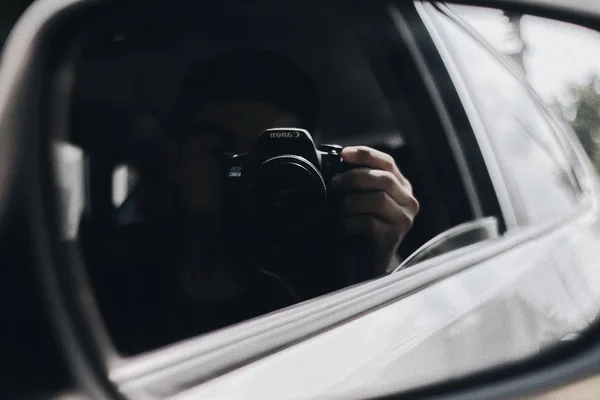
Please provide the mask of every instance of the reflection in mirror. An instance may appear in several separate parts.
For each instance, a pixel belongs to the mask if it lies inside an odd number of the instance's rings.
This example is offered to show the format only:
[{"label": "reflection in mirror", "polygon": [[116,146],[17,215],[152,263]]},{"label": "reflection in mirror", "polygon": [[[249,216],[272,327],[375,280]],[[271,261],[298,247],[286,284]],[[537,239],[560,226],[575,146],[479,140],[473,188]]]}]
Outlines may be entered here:
[{"label": "reflection in mirror", "polygon": [[[136,354],[238,323],[342,288],[379,277],[435,234],[473,217],[468,204],[462,200],[460,176],[448,174],[445,184],[457,188],[453,212],[439,193],[441,185],[433,179],[417,179],[433,168],[405,138],[418,132],[404,100],[391,103],[384,91],[392,87],[372,59],[370,28],[375,22],[332,7],[296,6],[292,9],[278,7],[251,11],[255,26],[270,26],[270,32],[223,31],[222,19],[247,19],[245,6],[234,16],[221,7],[206,13],[204,23],[189,20],[189,32],[158,24],[151,27],[129,22],[91,35],[74,62],[68,142],[62,154],[59,164],[68,239],[78,242],[100,310],[118,350],[125,355]],[[423,194],[418,200],[432,210],[424,213],[410,237],[404,240],[420,207],[412,189]],[[283,127],[297,128],[259,134],[266,129]],[[397,93],[396,99],[408,98],[407,93]]]}]

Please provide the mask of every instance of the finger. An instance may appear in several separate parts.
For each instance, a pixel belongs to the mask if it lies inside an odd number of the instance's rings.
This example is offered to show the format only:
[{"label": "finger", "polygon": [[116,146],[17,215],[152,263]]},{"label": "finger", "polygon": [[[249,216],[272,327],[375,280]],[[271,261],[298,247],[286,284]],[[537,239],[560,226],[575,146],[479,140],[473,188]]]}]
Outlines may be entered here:
[{"label": "finger", "polygon": [[408,207],[412,210],[418,211],[419,205],[409,188],[403,187],[399,182],[395,175],[390,172],[382,170],[363,168],[357,168],[334,176],[331,183],[333,188],[338,191],[344,193],[358,191],[384,191],[399,205]]},{"label": "finger", "polygon": [[402,184],[409,182],[400,172],[393,158],[388,154],[378,150],[365,146],[353,146],[351,147],[347,147],[343,149],[341,154],[344,161],[348,163],[375,169],[378,169],[390,172],[394,174]]},{"label": "finger", "polygon": [[389,194],[383,191],[371,191],[367,192],[357,192],[346,195],[342,202],[341,210],[343,216],[362,215],[373,215],[383,220],[388,223],[395,225],[412,226],[412,224],[415,214],[406,208],[401,206],[392,199]]}]

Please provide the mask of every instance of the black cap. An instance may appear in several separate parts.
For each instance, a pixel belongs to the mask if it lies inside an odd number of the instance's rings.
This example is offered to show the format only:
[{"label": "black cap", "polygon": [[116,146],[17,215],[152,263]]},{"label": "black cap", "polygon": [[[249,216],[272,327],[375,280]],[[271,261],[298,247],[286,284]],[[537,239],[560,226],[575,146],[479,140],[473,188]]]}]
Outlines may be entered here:
[{"label": "black cap", "polygon": [[252,100],[272,103],[299,117],[301,127],[313,132],[316,125],[319,98],[315,81],[304,71],[282,55],[271,51],[244,50],[221,54],[201,65],[183,82],[174,114],[176,119],[177,133],[184,135],[198,110],[206,103],[233,100]]}]

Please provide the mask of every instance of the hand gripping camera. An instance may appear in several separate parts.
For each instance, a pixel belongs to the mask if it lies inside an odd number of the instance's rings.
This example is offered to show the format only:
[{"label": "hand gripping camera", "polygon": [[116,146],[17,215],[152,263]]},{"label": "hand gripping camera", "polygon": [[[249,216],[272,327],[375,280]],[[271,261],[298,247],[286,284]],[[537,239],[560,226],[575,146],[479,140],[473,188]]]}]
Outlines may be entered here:
[{"label": "hand gripping camera", "polygon": [[313,236],[327,227],[323,225],[335,213],[336,197],[332,192],[330,186],[331,178],[336,174],[353,168],[342,160],[341,153],[342,147],[337,145],[322,145],[316,148],[311,136],[306,130],[291,128],[273,128],[261,133],[250,152],[243,154],[226,154],[223,182],[223,214],[226,226],[234,231],[244,228],[251,228],[251,234],[261,235],[261,240],[283,241],[300,240],[308,236]]}]

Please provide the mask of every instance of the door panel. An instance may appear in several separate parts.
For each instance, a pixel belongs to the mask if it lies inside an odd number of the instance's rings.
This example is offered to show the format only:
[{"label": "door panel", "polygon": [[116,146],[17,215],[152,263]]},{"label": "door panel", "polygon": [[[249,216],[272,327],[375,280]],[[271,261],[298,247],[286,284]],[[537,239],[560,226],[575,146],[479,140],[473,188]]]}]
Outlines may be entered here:
[{"label": "door panel", "polygon": [[573,233],[573,226],[567,225],[474,267],[432,285],[383,308],[181,394],[178,398],[209,398],[228,391],[231,398],[358,398],[413,388],[526,358],[554,345],[569,334],[579,332],[589,324],[563,283],[564,276],[554,267],[551,254],[557,243]]},{"label": "door panel", "polygon": [[569,295],[589,322],[596,321],[600,312],[600,229],[597,214],[593,214],[586,220],[572,226],[570,232],[556,241],[553,250],[553,256],[557,271]]}]

